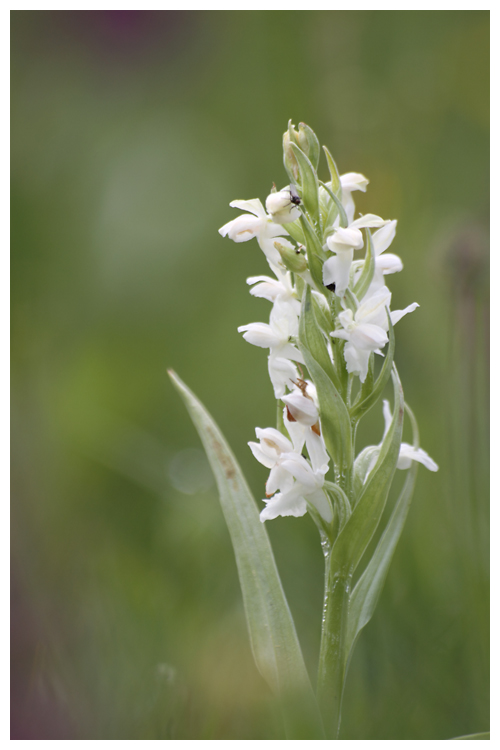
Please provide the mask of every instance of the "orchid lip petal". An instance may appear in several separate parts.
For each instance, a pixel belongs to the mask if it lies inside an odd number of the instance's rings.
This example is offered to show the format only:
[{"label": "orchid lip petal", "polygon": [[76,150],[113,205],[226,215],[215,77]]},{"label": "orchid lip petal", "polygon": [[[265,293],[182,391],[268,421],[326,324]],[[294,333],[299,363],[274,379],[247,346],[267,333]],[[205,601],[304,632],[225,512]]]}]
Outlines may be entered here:
[{"label": "orchid lip petal", "polygon": [[412,461],[416,461],[422,464],[429,470],[434,472],[438,471],[439,467],[427,453],[423,449],[414,447],[405,443],[401,444],[400,452],[396,468],[405,470],[410,468]]},{"label": "orchid lip petal", "polygon": [[285,492],[281,492],[275,495],[268,501],[265,508],[261,511],[260,516],[261,521],[271,520],[280,516],[292,516],[299,517],[304,515],[307,511],[307,505],[303,496],[293,488]]},{"label": "orchid lip petal", "polygon": [[379,326],[367,323],[357,326],[350,336],[350,340],[353,345],[360,349],[366,349],[371,351],[383,347],[389,340],[385,330]]}]

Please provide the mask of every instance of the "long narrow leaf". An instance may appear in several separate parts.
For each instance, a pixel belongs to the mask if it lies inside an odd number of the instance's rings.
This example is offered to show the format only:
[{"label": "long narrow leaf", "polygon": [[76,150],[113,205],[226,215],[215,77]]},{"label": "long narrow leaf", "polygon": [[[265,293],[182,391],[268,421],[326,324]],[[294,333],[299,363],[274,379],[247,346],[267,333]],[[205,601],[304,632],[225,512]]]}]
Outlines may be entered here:
[{"label": "long narrow leaf", "polygon": [[323,264],[325,255],[320,242],[316,233],[311,226],[307,217],[302,214],[300,217],[300,221],[304,236],[306,245],[309,268],[313,280],[318,290],[324,290],[323,279]]},{"label": "long narrow leaf", "polygon": [[391,425],[382,443],[380,453],[374,468],[370,474],[358,501],[347,523],[334,544],[331,557],[332,571],[344,569],[347,564],[352,574],[359,562],[377,527],[383,512],[396,467],[401,443],[404,409],[403,391],[395,367],[392,375],[393,381],[395,402],[394,413]]},{"label": "long narrow leaf", "polygon": [[356,407],[364,401],[371,393],[374,387],[375,382],[374,378],[375,356],[374,352],[371,352],[369,357],[368,370],[365,380],[357,394],[356,398],[351,407],[351,415],[355,413]]},{"label": "long narrow leaf", "polygon": [[372,617],[385,582],[390,564],[408,514],[415,484],[418,464],[413,462],[400,495],[386,527],[371,559],[355,587],[351,596],[349,607],[348,627],[346,641],[346,655],[348,655],[358,634]]},{"label": "long narrow leaf", "polygon": [[455,740],[490,740],[490,732],[486,732],[484,733],[472,734],[470,735],[453,738]]},{"label": "long narrow leaf", "polygon": [[340,227],[347,228],[348,224],[348,220],[347,215],[341,201],[338,197],[325,183],[321,182],[321,184],[333,200],[339,214],[340,220]]},{"label": "long narrow leaf", "polygon": [[337,166],[330,152],[326,146],[323,146],[323,150],[324,150],[327,161],[331,179],[331,187],[337,196],[341,197],[342,190],[340,178]]},{"label": "long narrow leaf", "polygon": [[365,228],[367,251],[361,274],[355,286],[354,290],[357,298],[361,301],[365,295],[373,279],[375,268],[375,254],[373,244],[372,236],[369,228]]},{"label": "long narrow leaf", "polygon": [[[316,314],[314,310],[315,306],[310,286],[307,287],[303,295],[299,327],[299,337],[300,343],[306,347],[332,381],[337,391],[341,390],[341,385],[339,379],[329,355],[325,337],[319,327]],[[329,328],[332,328],[331,323]],[[347,419],[349,418],[346,412]]]},{"label": "long narrow leaf", "polygon": [[351,427],[348,410],[334,383],[338,383],[338,379],[329,358],[323,336],[318,329],[315,321],[311,303],[311,290],[308,286],[303,296],[299,333],[299,347],[303,355],[305,363],[317,389],[322,432],[328,452],[341,472],[346,470],[352,463],[352,448]]},{"label": "long narrow leaf", "polygon": [[272,690],[282,701],[288,738],[320,738],[324,736],[317,706],[303,658],[292,617],[284,593],[266,530],[260,520],[256,504],[238,464],[225,439],[206,409],[173,371],[168,373],[183,399],[204,446],[218,486],[222,508],[234,549],[253,654],[258,669]]}]

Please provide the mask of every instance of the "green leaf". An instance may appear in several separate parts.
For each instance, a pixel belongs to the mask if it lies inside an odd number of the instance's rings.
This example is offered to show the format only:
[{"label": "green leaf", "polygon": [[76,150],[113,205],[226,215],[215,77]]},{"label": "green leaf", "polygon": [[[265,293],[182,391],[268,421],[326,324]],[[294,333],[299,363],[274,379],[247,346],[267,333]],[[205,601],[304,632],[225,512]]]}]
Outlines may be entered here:
[{"label": "green leaf", "polygon": [[345,473],[350,465],[352,454],[352,444],[349,419],[346,407],[337,390],[330,379],[305,346],[301,344],[300,348],[307,368],[317,389],[322,433],[328,452],[340,473]]},{"label": "green leaf", "polygon": [[324,737],[318,709],[305,665],[292,618],[281,583],[266,529],[259,519],[258,509],[239,466],[220,430],[204,407],[174,372],[169,370],[170,377],[183,399],[204,446],[218,485],[221,505],[230,534],[235,554],[252,650],[257,668],[272,690],[282,701],[288,738],[320,738]]},{"label": "green leaf", "polygon": [[344,294],[343,299],[344,304],[346,305],[346,309],[351,309],[354,315],[359,307],[358,301],[349,288],[347,287]]},{"label": "green leaf", "polygon": [[341,197],[342,193],[341,183],[340,178],[336,164],[330,152],[326,146],[322,146],[325,153],[331,178],[331,184],[333,192],[338,196]]},{"label": "green leaf", "polygon": [[332,227],[339,213],[336,205],[324,185],[320,182],[319,192],[320,206],[320,211],[322,222],[322,227],[326,228],[328,227]]},{"label": "green leaf", "polygon": [[328,492],[332,500],[339,521],[338,532],[340,532],[347,522],[351,514],[351,506],[346,495],[338,485],[328,481],[324,481],[324,487]]},{"label": "green leaf", "polygon": [[[383,365],[376,381],[371,390],[367,387],[360,390],[360,399],[355,402],[351,408],[350,414],[352,419],[357,421],[377,402],[389,379],[394,360],[395,344],[395,337],[392,323],[389,312],[387,311],[389,331],[388,329],[389,341],[388,349],[385,356]],[[365,381],[365,386],[370,386]]]},{"label": "green leaf", "polygon": [[484,733],[473,734],[469,735],[463,736],[453,738],[451,739],[458,740],[490,740],[490,732],[486,732]]},{"label": "green leaf", "polygon": [[359,498],[363,489],[364,481],[370,466],[377,458],[380,452],[380,445],[371,445],[364,448],[355,459],[354,466],[353,495],[355,505]]},{"label": "green leaf", "polygon": [[313,280],[318,290],[322,290],[325,288],[323,284],[323,265],[325,254],[317,235],[311,226],[306,216],[302,214],[300,220],[306,244],[309,268]]},{"label": "green leaf", "polygon": [[375,256],[372,237],[370,230],[367,228],[365,229],[366,237],[367,250],[362,272],[355,286],[354,291],[357,298],[361,301],[366,293],[373,279],[375,268]]},{"label": "green leaf", "polygon": [[325,183],[321,182],[322,187],[326,190],[335,204],[337,208],[339,214],[340,220],[340,226],[343,228],[347,228],[349,222],[344,208],[339,198]]},{"label": "green leaf", "polygon": [[300,148],[296,144],[292,143],[291,148],[298,163],[301,176],[302,201],[305,208],[315,223],[319,225],[319,185],[316,171],[308,158]]},{"label": "green leaf", "polygon": [[[410,468],[403,488],[373,555],[352,593],[349,606],[348,629],[346,641],[346,655],[348,655],[359,633],[372,617],[385,581],[393,556],[409,511],[416,479],[418,464],[414,460]],[[414,433],[414,446],[418,449],[418,434]]]},{"label": "green leaf", "polygon": [[295,241],[300,244],[305,245],[305,239],[303,231],[300,224],[298,220],[297,221],[285,224],[284,227]]},{"label": "green leaf", "polygon": [[299,347],[304,357],[305,363],[317,389],[320,411],[322,434],[328,451],[334,462],[341,472],[352,464],[352,448],[351,425],[347,408],[339,393],[339,381],[330,359],[323,334],[320,330],[315,319],[311,302],[311,289],[308,285],[303,296],[299,328]]},{"label": "green leaf", "polygon": [[393,381],[395,405],[391,425],[382,443],[377,461],[364,486],[358,501],[347,523],[333,546],[331,563],[332,571],[349,569],[351,575],[356,568],[378,525],[384,509],[389,491],[396,468],[401,443],[404,411],[404,397],[398,374],[394,366],[392,377]]},{"label": "green leaf", "polygon": [[312,295],[312,303],[315,317],[320,328],[326,335],[328,338],[333,329],[333,325],[329,308],[327,303],[325,300],[326,310],[320,303],[317,295]]},{"label": "green leaf", "polygon": [[351,407],[351,415],[355,414],[354,410],[358,405],[370,396],[373,390],[375,381],[374,376],[374,370],[375,356],[374,352],[370,352],[367,374],[364,382],[361,386],[357,394],[356,398]]},{"label": "green leaf", "polygon": [[330,358],[327,347],[325,336],[318,324],[317,313],[319,305],[313,297],[311,288],[308,284],[303,294],[301,314],[299,325],[299,345],[305,346],[333,383],[337,391],[340,390],[340,383]]}]

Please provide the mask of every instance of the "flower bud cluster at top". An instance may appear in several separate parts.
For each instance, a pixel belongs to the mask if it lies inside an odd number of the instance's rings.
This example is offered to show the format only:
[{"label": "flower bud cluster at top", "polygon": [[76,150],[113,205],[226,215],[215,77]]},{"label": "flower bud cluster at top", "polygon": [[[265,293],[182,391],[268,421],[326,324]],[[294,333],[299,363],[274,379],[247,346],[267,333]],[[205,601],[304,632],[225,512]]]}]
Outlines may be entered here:
[{"label": "flower bud cluster at top", "polygon": [[[252,295],[265,298],[272,303],[269,323],[251,323],[238,328],[247,342],[269,350],[268,366],[275,397],[283,402],[283,420],[280,428],[255,429],[259,442],[248,443],[254,456],[271,471],[266,486],[266,505],[260,516],[262,521],[286,515],[301,516],[309,510],[327,524],[331,523],[333,514],[329,493],[324,490],[330,459],[322,436],[319,404],[315,384],[304,376],[304,358],[300,350],[299,333],[302,299],[307,287],[311,287],[313,302],[331,363],[349,385],[345,398],[349,400],[354,378],[362,385],[373,370],[373,353],[383,356],[382,350],[389,341],[389,327],[419,306],[416,302],[401,310],[390,312],[391,294],[385,282],[385,276],[402,270],[403,264],[399,256],[385,252],[394,240],[397,222],[369,214],[355,218],[354,192],[367,190],[368,181],[362,174],[351,172],[340,176],[329,151],[324,148],[331,179],[323,184],[317,177],[320,149],[317,137],[307,125],[301,123],[296,131],[290,122],[283,139],[284,162],[290,181],[281,191],[274,187],[263,205],[259,199],[231,201],[230,206],[245,212],[219,229],[220,234],[238,243],[256,238],[275,277],[257,276],[247,279]],[[402,443],[398,468],[408,468],[415,459],[434,472],[438,467],[425,452]],[[365,482],[377,453],[377,446],[370,446],[371,463],[362,462]],[[364,248],[365,258],[356,258],[355,254]],[[383,408],[386,420],[389,408],[387,403]]]}]

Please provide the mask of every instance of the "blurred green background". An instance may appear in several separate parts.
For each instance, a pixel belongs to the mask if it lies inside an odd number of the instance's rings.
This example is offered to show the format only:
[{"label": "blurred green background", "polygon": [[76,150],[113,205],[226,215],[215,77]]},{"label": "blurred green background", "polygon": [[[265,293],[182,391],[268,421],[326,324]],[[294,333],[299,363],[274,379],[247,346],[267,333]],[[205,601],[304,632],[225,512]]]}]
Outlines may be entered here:
[{"label": "blurred green background", "polygon": [[[246,445],[256,427],[273,425],[275,406],[266,368],[266,353],[244,342],[236,326],[267,318],[270,303],[250,297],[245,279],[269,270],[256,242],[238,245],[220,237],[216,229],[239,214],[227,206],[232,199],[265,198],[273,182],[285,185],[280,139],[289,119],[307,122],[333,153],[341,172],[361,171],[371,180],[367,195],[357,197],[357,209],[400,220],[393,250],[403,258],[406,272],[390,278],[394,310],[418,300],[421,309],[398,324],[396,357],[406,396],[419,418],[422,445],[441,466],[437,475],[421,469],[411,511],[375,617],[359,639],[348,678],[341,736],[345,739],[442,739],[488,729],[488,238],[489,14],[485,11],[37,11],[12,12],[12,522],[13,584],[12,737],[19,739],[269,739],[283,737],[269,691],[252,665],[233,554],[210,473],[195,432],[164,371],[172,366],[205,403],[227,436],[259,500],[267,471],[254,461]],[[315,528],[309,518],[287,518],[267,525],[309,668],[314,678],[319,643],[323,562]],[[376,409],[366,418],[361,440],[378,443],[384,424]]]}]

